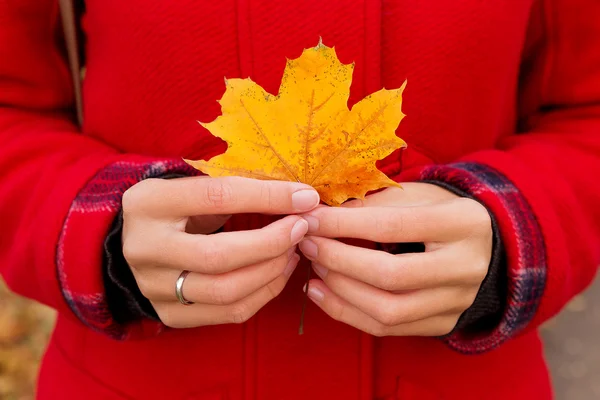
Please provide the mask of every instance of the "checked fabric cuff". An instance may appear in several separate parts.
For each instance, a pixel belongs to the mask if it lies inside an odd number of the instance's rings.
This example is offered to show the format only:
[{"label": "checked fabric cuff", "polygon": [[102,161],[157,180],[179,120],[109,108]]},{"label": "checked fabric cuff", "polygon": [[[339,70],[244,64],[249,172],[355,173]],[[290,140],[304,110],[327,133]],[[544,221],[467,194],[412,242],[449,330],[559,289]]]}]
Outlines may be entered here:
[{"label": "checked fabric cuff", "polygon": [[122,340],[132,337],[152,336],[159,333],[164,327],[160,321],[147,318],[125,323],[116,319],[108,303],[105,282],[106,278],[104,243],[121,209],[122,194],[130,187],[141,180],[168,175],[194,176],[200,173],[181,160],[154,160],[143,157],[133,157],[129,160],[116,162],[99,171],[80,191],[74,200],[66,216],[58,243],[56,256],[57,274],[62,294],[74,314],[87,326],[95,331],[103,333],[115,339]]},{"label": "checked fabric cuff", "polygon": [[415,180],[433,182],[453,188],[482,203],[491,213],[498,225],[502,245],[511,251],[494,254],[494,258],[516,253],[516,257],[506,257],[506,296],[504,308],[497,324],[487,331],[474,333],[466,329],[457,329],[443,339],[455,351],[470,354],[482,353],[494,349],[523,330],[533,318],[540,303],[545,286],[547,272],[545,246],[540,226],[529,204],[519,190],[503,175],[491,167],[476,163],[454,163],[456,164],[428,166],[421,170]]}]

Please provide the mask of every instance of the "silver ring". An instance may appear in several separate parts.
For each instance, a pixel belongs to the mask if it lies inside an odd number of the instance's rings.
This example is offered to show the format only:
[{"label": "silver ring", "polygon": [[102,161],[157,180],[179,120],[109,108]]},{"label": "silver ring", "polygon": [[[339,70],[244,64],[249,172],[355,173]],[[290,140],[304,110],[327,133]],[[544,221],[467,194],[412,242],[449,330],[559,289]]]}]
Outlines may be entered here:
[{"label": "silver ring", "polygon": [[175,293],[177,298],[181,304],[185,305],[189,305],[193,304],[193,302],[186,300],[183,295],[182,291],[184,282],[187,276],[190,272],[190,271],[185,270],[183,271],[182,271],[178,278],[176,282],[175,289]]}]

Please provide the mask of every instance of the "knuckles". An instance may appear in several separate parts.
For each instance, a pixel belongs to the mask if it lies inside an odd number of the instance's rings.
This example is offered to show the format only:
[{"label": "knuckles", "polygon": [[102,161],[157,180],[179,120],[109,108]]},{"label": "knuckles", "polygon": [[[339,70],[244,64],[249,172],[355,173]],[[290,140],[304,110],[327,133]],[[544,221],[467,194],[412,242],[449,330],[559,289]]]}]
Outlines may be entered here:
[{"label": "knuckles", "polygon": [[198,182],[206,186],[204,187],[205,193],[203,197],[207,206],[211,208],[220,209],[225,207],[234,205],[236,201],[236,197],[232,186],[228,180],[224,179],[220,179],[205,179]]},{"label": "knuckles", "polygon": [[453,317],[455,318],[448,318],[438,324],[433,330],[430,335],[433,336],[444,336],[449,334],[453,332],[455,328],[458,321],[458,317]]},{"label": "knuckles", "polygon": [[248,321],[254,314],[246,302],[241,302],[231,306],[228,315],[229,322],[236,324],[242,324]]},{"label": "knuckles", "polygon": [[383,325],[389,327],[391,327],[402,323],[403,318],[396,310],[389,308],[378,309],[377,315],[375,315],[375,319]]},{"label": "knuckles", "polygon": [[261,181],[258,183],[260,186],[260,195],[259,197],[262,204],[266,204],[266,208],[269,210],[278,211],[288,208],[286,203],[281,195],[278,195],[277,189],[273,183],[268,181]]},{"label": "knuckles", "polygon": [[458,211],[464,215],[469,216],[465,220],[466,225],[473,233],[477,233],[479,234],[488,232],[492,234],[491,225],[491,217],[486,207],[478,201],[466,197],[462,197],[454,200],[458,207]]},{"label": "knuckles", "polygon": [[145,247],[138,241],[129,240],[125,235],[123,238],[122,252],[125,259],[129,265],[133,266],[141,262],[145,259],[146,252]]},{"label": "knuckles", "polygon": [[390,328],[398,325],[412,322],[417,320],[418,316],[415,311],[412,311],[398,305],[389,305],[386,307],[380,307],[374,317],[377,321],[385,327]]},{"label": "knuckles", "polygon": [[168,304],[153,304],[156,312],[159,318],[164,325],[170,328],[176,329],[185,327],[182,321],[177,320],[173,315],[173,313],[171,309],[172,305]]},{"label": "knuckles", "polygon": [[378,284],[379,288],[388,291],[402,290],[402,284],[401,286],[402,279],[400,271],[403,269],[398,263],[394,256],[390,255],[390,259],[388,262],[377,265],[373,265],[369,267],[379,271],[377,275]]},{"label": "knuckles", "polygon": [[384,337],[389,336],[389,331],[387,327],[382,325],[378,325],[368,329],[367,332],[373,336],[378,337]]},{"label": "knuckles", "polygon": [[382,268],[382,272],[379,276],[379,284],[380,288],[384,290],[389,291],[399,290],[398,282],[399,278],[397,272],[393,270],[392,266],[387,266]]},{"label": "knuckles", "polygon": [[462,313],[473,305],[476,299],[477,295],[479,291],[478,288],[476,289],[470,290],[464,294],[464,295],[461,302],[459,302],[460,307],[457,311],[462,314]]},{"label": "knuckles", "polygon": [[150,280],[143,278],[138,277],[137,279],[136,277],[136,282],[139,289],[143,296],[148,299],[152,299],[154,295],[155,291],[155,283]]},{"label": "knuckles", "polygon": [[161,180],[156,178],[150,178],[141,181],[132,186],[125,191],[122,196],[122,207],[124,214],[129,214],[134,213],[142,207],[146,202],[150,194],[156,192],[161,183]]},{"label": "knuckles", "polygon": [[490,259],[482,259],[473,263],[472,273],[474,282],[478,287],[481,284],[487,275],[489,269]]},{"label": "knuckles", "polygon": [[269,300],[271,300],[277,297],[283,290],[285,286],[286,282],[286,280],[282,277],[280,277],[266,285],[268,292],[269,290]]}]

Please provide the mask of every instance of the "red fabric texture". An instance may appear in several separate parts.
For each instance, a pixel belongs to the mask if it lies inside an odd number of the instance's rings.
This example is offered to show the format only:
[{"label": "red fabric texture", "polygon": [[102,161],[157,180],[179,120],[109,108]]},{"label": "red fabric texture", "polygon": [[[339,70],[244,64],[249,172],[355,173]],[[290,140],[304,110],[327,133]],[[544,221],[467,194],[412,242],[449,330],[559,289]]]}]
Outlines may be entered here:
[{"label": "red fabric texture", "polygon": [[[0,3],[0,213],[4,224],[0,238],[0,272],[14,291],[57,308],[60,317],[41,370],[38,398],[141,399],[183,398],[246,399],[429,399],[551,399],[550,385],[536,328],[590,282],[600,259],[600,190],[592,181],[600,172],[600,3],[592,0],[457,1],[351,0],[254,1],[244,0],[155,2],[147,1],[88,0],[85,18],[87,71],[84,85],[85,125],[80,134],[72,121],[72,91],[55,0],[24,0]],[[464,355],[431,338],[373,338],[333,321],[311,304],[307,309],[306,334],[295,334],[302,302],[303,269],[302,265],[282,294],[246,324],[182,330],[149,331],[144,340],[115,340],[81,322],[64,290],[65,285],[99,297],[102,244],[116,207],[92,215],[76,214],[79,223],[64,225],[77,209],[76,199],[114,165],[128,166],[131,173],[121,180],[129,185],[146,176],[141,171],[185,157],[208,158],[225,148],[195,122],[213,120],[219,113],[218,99],[224,91],[223,77],[250,77],[275,94],[287,58],[297,57],[303,48],[315,45],[319,38],[335,47],[342,61],[356,63],[350,104],[381,87],[397,87],[408,78],[404,109],[407,116],[397,132],[410,146],[382,161],[382,169],[401,180],[422,179],[430,166],[461,161],[490,168],[505,177],[526,201],[543,235],[546,283],[531,320],[513,336],[479,350],[496,349],[477,355]],[[510,274],[527,267],[519,243],[528,243],[528,238],[516,238],[511,211],[486,190],[483,201],[497,217],[507,248]],[[242,215],[232,218],[230,229],[253,229],[269,221],[261,216]],[[67,274],[59,275],[61,254]],[[457,348],[473,344],[466,338]]]}]

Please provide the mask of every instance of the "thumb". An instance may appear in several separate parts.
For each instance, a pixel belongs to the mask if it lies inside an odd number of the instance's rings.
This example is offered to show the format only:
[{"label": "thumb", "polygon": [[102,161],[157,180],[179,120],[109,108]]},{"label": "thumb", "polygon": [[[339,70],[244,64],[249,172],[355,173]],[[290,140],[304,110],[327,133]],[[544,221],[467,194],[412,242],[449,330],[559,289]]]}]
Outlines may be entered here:
[{"label": "thumb", "polygon": [[455,194],[437,185],[423,182],[407,182],[401,184],[403,188],[391,187],[368,196],[363,200],[359,199],[348,202],[343,205],[345,207],[392,207],[396,206],[401,207],[424,205],[437,203],[450,200],[456,198]]}]

